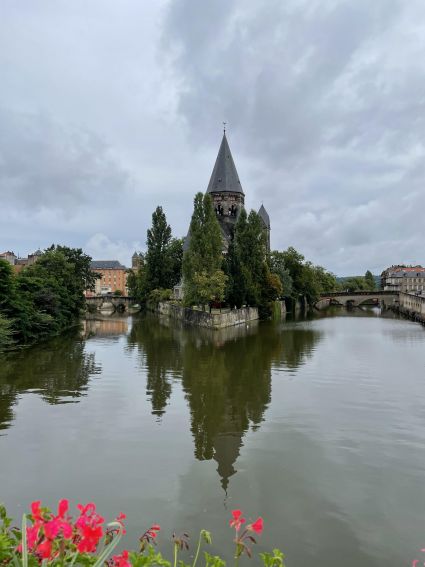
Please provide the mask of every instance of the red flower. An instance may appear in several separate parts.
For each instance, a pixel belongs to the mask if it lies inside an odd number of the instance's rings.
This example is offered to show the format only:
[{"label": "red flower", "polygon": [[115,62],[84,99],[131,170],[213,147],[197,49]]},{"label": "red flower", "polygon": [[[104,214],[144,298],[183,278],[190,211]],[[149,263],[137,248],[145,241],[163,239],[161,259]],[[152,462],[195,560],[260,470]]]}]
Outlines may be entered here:
[{"label": "red flower", "polygon": [[150,537],[155,538],[156,538],[158,534],[155,532],[159,532],[160,530],[160,526],[157,524],[155,524],[151,526],[147,533],[148,533]]},{"label": "red flower", "polygon": [[242,517],[242,513],[241,510],[233,510],[232,513],[233,519],[230,520],[229,523],[230,526],[235,528],[236,531],[240,531],[239,530],[241,526],[246,520]]},{"label": "red flower", "polygon": [[59,520],[55,519],[52,520],[47,522],[46,522],[43,527],[44,527],[44,533],[47,539],[52,540],[59,534],[61,528],[61,524]]},{"label": "red flower", "polygon": [[51,555],[52,549],[52,543],[50,540],[46,539],[41,543],[39,544],[37,548],[37,552],[42,558],[43,559],[49,559]]},{"label": "red flower", "polygon": [[124,550],[121,555],[113,556],[112,559],[112,563],[113,567],[131,567],[131,563],[129,561],[129,552],[125,550]]},{"label": "red flower", "polygon": [[31,505],[31,512],[34,519],[35,520],[42,520],[41,507],[41,501],[33,501]]},{"label": "red flower", "polygon": [[258,534],[261,534],[263,530],[263,518],[261,517],[259,517],[255,522],[247,526],[247,529],[253,531]]},{"label": "red flower", "polygon": [[101,525],[104,521],[104,518],[100,516],[96,513],[96,506],[92,503],[90,503],[85,506],[78,505],[81,514],[75,523],[75,526],[79,532],[80,540],[78,541],[77,548],[79,552],[95,552],[98,544],[103,535],[103,529]]},{"label": "red flower", "polygon": [[126,514],[120,512],[116,519],[116,520],[121,526],[121,528],[122,534],[126,534],[126,531],[124,525],[123,520],[126,519]]},{"label": "red flower", "polygon": [[61,499],[58,505],[58,517],[60,518],[64,518],[66,513],[68,512],[69,506],[69,501],[66,499]]}]

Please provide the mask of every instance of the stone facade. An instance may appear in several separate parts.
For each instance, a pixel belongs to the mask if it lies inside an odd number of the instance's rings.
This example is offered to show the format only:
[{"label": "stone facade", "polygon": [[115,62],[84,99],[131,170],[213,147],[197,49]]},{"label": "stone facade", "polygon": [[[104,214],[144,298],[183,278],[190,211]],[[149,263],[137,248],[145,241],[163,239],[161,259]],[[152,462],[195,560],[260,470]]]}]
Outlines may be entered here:
[{"label": "stone facade", "polygon": [[157,310],[158,313],[179,321],[189,324],[212,329],[221,329],[254,321],[259,319],[258,309],[254,307],[247,307],[233,310],[223,313],[210,313],[180,306],[169,302],[159,303]]},{"label": "stone facade", "polygon": [[385,270],[381,275],[381,286],[384,291],[392,291],[396,293],[403,292],[410,292],[414,293],[418,292],[425,293],[425,268],[419,265],[417,266],[393,266]]}]

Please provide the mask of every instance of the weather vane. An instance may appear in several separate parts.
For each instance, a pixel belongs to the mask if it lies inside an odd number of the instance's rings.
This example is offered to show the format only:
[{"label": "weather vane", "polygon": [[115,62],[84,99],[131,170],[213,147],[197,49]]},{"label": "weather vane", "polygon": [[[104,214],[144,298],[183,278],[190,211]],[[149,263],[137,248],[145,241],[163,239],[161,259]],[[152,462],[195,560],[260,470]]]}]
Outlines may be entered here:
[{"label": "weather vane", "polygon": [[226,126],[227,122],[223,122],[223,128],[224,134],[226,131]]}]

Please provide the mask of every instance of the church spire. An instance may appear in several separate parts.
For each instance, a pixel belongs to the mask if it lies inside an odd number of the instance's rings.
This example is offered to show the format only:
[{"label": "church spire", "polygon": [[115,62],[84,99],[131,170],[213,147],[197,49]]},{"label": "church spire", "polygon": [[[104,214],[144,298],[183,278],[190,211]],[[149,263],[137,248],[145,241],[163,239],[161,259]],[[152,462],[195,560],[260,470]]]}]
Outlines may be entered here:
[{"label": "church spire", "polygon": [[224,130],[223,137],[207,190],[208,193],[217,193],[228,192],[244,194],[228,143],[225,128]]}]

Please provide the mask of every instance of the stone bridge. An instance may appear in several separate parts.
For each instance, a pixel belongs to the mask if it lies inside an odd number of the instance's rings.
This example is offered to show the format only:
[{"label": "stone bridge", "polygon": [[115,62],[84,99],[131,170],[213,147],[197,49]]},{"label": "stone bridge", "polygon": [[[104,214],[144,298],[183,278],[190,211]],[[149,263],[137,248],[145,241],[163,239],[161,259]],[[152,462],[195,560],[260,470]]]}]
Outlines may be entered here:
[{"label": "stone bridge", "polygon": [[123,312],[128,311],[130,308],[138,306],[137,302],[135,298],[130,296],[99,295],[98,296],[86,297],[86,303],[88,310],[99,310]]},{"label": "stone bridge", "polygon": [[317,309],[322,309],[331,305],[340,305],[348,307],[359,307],[363,305],[373,305],[382,306],[386,308],[396,305],[399,301],[399,294],[392,291],[387,291],[379,290],[377,291],[340,292],[323,293],[315,306]]}]

